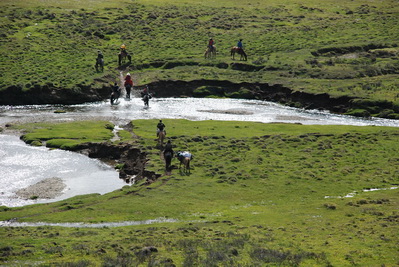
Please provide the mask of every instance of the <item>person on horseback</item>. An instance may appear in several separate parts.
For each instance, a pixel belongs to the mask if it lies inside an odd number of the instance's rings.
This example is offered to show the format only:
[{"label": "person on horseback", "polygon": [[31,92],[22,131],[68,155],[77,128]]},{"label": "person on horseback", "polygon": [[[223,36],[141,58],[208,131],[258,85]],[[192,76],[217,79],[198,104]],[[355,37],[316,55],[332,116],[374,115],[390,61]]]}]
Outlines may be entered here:
[{"label": "person on horseback", "polygon": [[112,93],[118,93],[120,89],[118,85],[117,86],[117,82],[115,82],[111,89],[112,89]]},{"label": "person on horseback", "polygon": [[163,152],[163,156],[165,160],[165,167],[166,171],[170,171],[171,167],[171,162],[174,155],[174,153],[171,142],[172,141],[168,140],[167,144],[166,144]]},{"label": "person on horseback", "polygon": [[213,39],[211,38],[210,38],[208,43],[208,47],[211,53],[212,52],[213,52],[215,48],[214,45],[215,43]]},{"label": "person on horseback", "polygon": [[130,93],[133,86],[133,81],[131,77],[130,73],[127,73],[127,74],[124,80],[125,80],[124,84],[126,91],[126,96],[129,100],[130,98]]},{"label": "person on horseback", "polygon": [[165,125],[162,121],[161,119],[157,125],[157,137],[158,137],[160,132],[163,131],[165,134],[166,135]]},{"label": "person on horseback", "polygon": [[243,50],[243,46],[242,41],[244,39],[240,39],[237,44],[238,49]]},{"label": "person on horseback", "polygon": [[124,45],[123,43],[120,47],[120,53],[123,54],[127,54],[126,47],[125,43]]},{"label": "person on horseback", "polygon": [[164,153],[163,151],[164,155],[168,152],[170,152],[173,156],[174,154],[174,153],[171,142],[172,141],[168,140],[166,146],[165,144]]},{"label": "person on horseback", "polygon": [[99,66],[102,72],[103,69],[104,61],[103,62],[104,58],[104,57],[101,51],[99,49],[98,52],[96,60],[96,64],[95,65],[96,71],[99,71]]},{"label": "person on horseback", "polygon": [[146,86],[141,93],[141,97],[145,97],[144,96],[149,94],[148,91],[148,86]]},{"label": "person on horseback", "polygon": [[123,43],[120,47],[120,51],[118,55],[118,64],[121,65],[123,63],[122,60],[124,57],[127,57],[129,61],[130,64],[131,62],[131,55],[127,52],[126,47],[125,43],[124,45]]},{"label": "person on horseback", "polygon": [[101,51],[99,50],[98,49],[97,60],[100,60],[104,58],[104,57]]},{"label": "person on horseback", "polygon": [[112,92],[111,93],[111,104],[114,104],[118,99],[120,95],[120,90],[121,90],[116,81],[113,86],[111,88]]}]

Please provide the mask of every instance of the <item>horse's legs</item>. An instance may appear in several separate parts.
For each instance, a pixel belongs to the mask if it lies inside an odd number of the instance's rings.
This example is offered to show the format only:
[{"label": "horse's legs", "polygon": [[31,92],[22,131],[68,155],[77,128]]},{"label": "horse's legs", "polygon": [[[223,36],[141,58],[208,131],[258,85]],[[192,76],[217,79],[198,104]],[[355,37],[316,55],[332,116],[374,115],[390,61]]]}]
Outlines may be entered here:
[{"label": "horse's legs", "polygon": [[130,99],[131,87],[130,85],[129,85],[125,87],[126,91],[126,97]]},{"label": "horse's legs", "polygon": [[120,54],[118,54],[118,61],[119,67],[121,65],[122,57],[122,55]]},{"label": "horse's legs", "polygon": [[186,163],[186,172],[189,173],[190,173],[190,160],[191,159],[187,158]]}]

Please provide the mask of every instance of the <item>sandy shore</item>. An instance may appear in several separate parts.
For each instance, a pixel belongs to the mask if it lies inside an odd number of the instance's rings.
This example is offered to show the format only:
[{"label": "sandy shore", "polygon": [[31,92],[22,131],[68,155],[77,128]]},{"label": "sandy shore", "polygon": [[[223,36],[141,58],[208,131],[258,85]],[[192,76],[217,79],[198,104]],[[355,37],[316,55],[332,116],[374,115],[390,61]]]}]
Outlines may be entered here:
[{"label": "sandy shore", "polygon": [[52,178],[48,178],[41,181],[33,185],[29,186],[26,188],[18,190],[16,193],[17,196],[26,199],[31,199],[35,198],[42,199],[52,199],[62,194],[62,192],[66,187],[65,183],[63,182],[61,178],[54,177]]}]

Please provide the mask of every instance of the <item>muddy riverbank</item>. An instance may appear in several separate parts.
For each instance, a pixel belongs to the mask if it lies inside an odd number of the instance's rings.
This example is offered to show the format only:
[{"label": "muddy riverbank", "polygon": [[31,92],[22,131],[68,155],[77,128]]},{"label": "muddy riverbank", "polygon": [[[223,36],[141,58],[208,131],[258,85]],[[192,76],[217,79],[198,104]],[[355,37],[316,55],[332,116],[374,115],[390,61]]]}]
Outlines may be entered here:
[{"label": "muddy riverbank", "polygon": [[[388,101],[373,101],[357,99],[349,96],[333,97],[326,93],[318,94],[311,94],[300,91],[295,91],[287,87],[278,84],[258,83],[234,83],[229,81],[213,80],[173,81],[159,81],[147,84],[154,96],[159,97],[207,97],[211,96],[232,98],[251,99],[270,101],[280,103],[288,106],[307,109],[312,109],[327,110],[339,114],[348,114],[361,117],[367,117],[374,116],[393,119],[399,119],[399,107],[393,103]],[[43,86],[36,85],[29,90],[25,90],[17,86],[12,86],[0,92],[0,105],[17,105],[58,104],[62,105],[79,104],[90,102],[101,101],[108,98],[110,93],[109,82],[104,81],[103,86],[94,88],[94,85],[77,85],[75,89],[64,89],[58,88],[50,83]],[[134,87],[140,90],[143,86]]]}]

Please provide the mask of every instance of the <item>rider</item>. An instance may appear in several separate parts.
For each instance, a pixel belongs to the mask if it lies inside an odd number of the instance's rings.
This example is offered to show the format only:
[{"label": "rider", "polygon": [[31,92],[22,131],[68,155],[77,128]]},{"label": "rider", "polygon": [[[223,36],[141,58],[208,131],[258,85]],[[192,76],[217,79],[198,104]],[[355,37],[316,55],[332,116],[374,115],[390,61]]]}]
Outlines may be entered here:
[{"label": "rider", "polygon": [[168,140],[166,145],[165,146],[164,153],[163,151],[164,155],[168,152],[171,152],[172,155],[174,155],[174,153],[171,142],[172,141]]},{"label": "rider", "polygon": [[104,57],[101,51],[99,50],[98,49],[97,59],[96,59],[98,63],[98,60],[100,60],[104,58]]},{"label": "rider", "polygon": [[144,97],[144,96],[149,94],[148,91],[148,87],[146,86],[141,93],[141,96]]},{"label": "rider", "polygon": [[116,81],[113,86],[111,86],[112,93],[111,94],[111,104],[117,99],[119,98],[120,94],[120,89]]},{"label": "rider", "polygon": [[128,73],[127,74],[124,80],[125,80],[124,84],[126,91],[126,97],[130,99],[130,93],[133,86],[133,81],[131,77],[131,75],[132,74]]},{"label": "rider", "polygon": [[97,55],[95,67],[98,72],[98,67],[101,66],[102,62],[100,61],[102,61],[104,57],[101,51],[99,50],[98,49],[98,53]]},{"label": "rider", "polygon": [[157,125],[157,137],[158,137],[160,132],[163,131],[165,134],[166,136],[166,130],[164,128],[166,127],[162,121],[161,119]]},{"label": "rider", "polygon": [[211,38],[210,38],[208,43],[208,47],[212,53],[213,49],[214,51],[214,45],[215,43],[213,39]]},{"label": "rider", "polygon": [[239,50],[243,50],[243,46],[242,41],[244,39],[240,39],[237,44],[237,46]]},{"label": "rider", "polygon": [[124,45],[123,43],[120,47],[120,52],[123,53],[127,54],[126,47],[125,43]]}]

